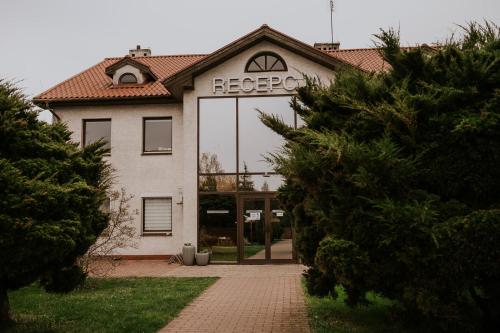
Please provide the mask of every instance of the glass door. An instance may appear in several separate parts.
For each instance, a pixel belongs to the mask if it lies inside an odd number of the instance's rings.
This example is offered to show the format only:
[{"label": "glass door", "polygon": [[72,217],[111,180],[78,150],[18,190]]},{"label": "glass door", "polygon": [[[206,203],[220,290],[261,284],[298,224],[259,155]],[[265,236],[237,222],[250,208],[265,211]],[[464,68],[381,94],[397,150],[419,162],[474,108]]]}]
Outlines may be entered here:
[{"label": "glass door", "polygon": [[275,198],[273,194],[254,194],[252,195],[241,195],[239,205],[239,254],[240,262],[247,263],[291,262],[296,259],[293,247],[293,231],[291,217],[284,210],[280,208],[279,201]]},{"label": "glass door", "polygon": [[275,261],[288,260],[294,260],[293,241],[293,235],[292,220],[290,215],[280,207],[279,201],[275,198],[270,199],[270,228],[271,234],[270,255],[270,259]]},{"label": "glass door", "polygon": [[267,240],[268,236],[266,218],[266,198],[243,198],[242,201],[241,224],[243,236],[241,239],[241,244],[242,252],[240,256],[243,261],[250,260],[264,261],[269,259],[269,255],[266,249]]}]

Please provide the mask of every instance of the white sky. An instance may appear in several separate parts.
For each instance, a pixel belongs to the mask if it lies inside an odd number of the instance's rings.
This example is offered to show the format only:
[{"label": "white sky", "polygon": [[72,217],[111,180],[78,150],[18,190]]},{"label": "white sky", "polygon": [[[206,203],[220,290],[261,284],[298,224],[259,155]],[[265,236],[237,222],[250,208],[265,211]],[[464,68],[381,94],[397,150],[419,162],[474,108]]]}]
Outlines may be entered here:
[{"label": "white sky", "polygon": [[[17,80],[28,95],[37,94],[109,56],[122,56],[137,44],[152,48],[153,54],[208,53],[266,23],[272,27],[308,43],[330,40],[329,0],[180,0],[114,0],[0,0],[0,77]],[[487,19],[500,24],[500,0],[337,0],[334,21],[335,39],[340,41],[343,48],[372,47],[373,34],[378,32],[379,28],[400,27],[402,40],[405,44],[428,43],[444,39],[457,29],[456,24],[464,24],[469,21]]]}]

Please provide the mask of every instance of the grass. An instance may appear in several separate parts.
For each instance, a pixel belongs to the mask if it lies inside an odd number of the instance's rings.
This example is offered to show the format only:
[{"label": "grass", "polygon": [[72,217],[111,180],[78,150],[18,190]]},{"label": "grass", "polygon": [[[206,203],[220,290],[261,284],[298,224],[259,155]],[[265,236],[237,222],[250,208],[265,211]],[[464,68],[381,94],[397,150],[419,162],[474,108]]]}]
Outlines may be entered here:
[{"label": "grass", "polygon": [[90,332],[94,333],[119,332],[155,332],[176,316],[183,308],[216,280],[216,278],[129,278],[125,279],[88,279],[86,287],[67,294],[49,294],[34,285],[9,293],[12,311],[17,324],[5,331],[9,333],[53,333]]},{"label": "grass", "polygon": [[367,298],[371,303],[367,306],[359,306],[352,308],[343,303],[347,295],[341,287],[336,287],[339,296],[336,300],[331,297],[321,298],[309,295],[305,289],[305,291],[311,327],[315,333],[350,333],[354,332],[358,333],[393,332],[411,332],[404,329],[400,326],[391,318],[390,309],[394,302],[373,293],[368,293]]},{"label": "grass", "polygon": [[[212,246],[211,249],[212,253],[211,257],[211,261],[237,261],[237,246]],[[266,247],[263,245],[245,245],[244,247],[245,259],[257,253]],[[201,249],[209,249],[205,247]]]}]

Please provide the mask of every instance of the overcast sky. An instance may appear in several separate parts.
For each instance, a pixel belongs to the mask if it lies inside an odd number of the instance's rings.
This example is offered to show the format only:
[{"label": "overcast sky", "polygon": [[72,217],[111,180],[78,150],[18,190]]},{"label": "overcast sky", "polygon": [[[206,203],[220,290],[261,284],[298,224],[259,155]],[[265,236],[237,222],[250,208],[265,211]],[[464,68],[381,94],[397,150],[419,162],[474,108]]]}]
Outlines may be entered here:
[{"label": "overcast sky", "polygon": [[[22,80],[20,84],[28,95],[37,94],[107,57],[124,55],[137,44],[152,48],[153,54],[209,53],[265,23],[283,32],[308,43],[330,40],[329,0],[183,0],[179,1],[155,0],[42,0],[0,0],[0,77],[18,80]],[[343,48],[369,47],[373,45],[373,34],[378,32],[379,28],[400,27],[402,40],[405,44],[428,43],[444,39],[457,29],[456,24],[463,24],[469,21],[487,19],[500,24],[500,0],[337,0],[334,16],[334,35]]]}]

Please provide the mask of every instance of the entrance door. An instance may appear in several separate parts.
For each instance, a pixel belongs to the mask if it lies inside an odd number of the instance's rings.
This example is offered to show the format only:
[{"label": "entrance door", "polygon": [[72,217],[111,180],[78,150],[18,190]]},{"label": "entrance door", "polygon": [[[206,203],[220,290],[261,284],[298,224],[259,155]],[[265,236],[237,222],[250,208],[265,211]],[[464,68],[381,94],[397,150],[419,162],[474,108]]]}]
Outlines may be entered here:
[{"label": "entrance door", "polygon": [[293,231],[290,218],[286,212],[280,209],[278,201],[273,194],[263,194],[242,195],[239,202],[238,231],[239,234],[238,241],[239,254],[240,262],[247,263],[291,262],[296,260],[292,242],[293,236]]}]

